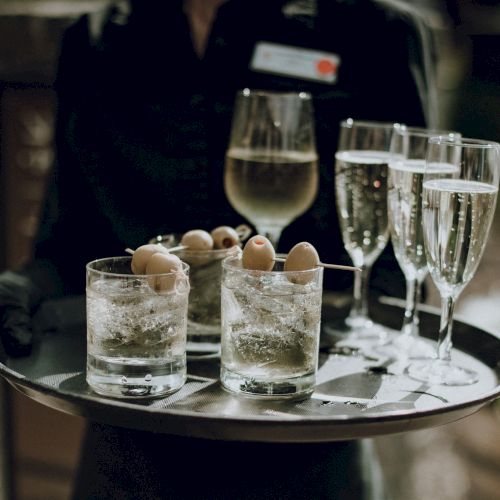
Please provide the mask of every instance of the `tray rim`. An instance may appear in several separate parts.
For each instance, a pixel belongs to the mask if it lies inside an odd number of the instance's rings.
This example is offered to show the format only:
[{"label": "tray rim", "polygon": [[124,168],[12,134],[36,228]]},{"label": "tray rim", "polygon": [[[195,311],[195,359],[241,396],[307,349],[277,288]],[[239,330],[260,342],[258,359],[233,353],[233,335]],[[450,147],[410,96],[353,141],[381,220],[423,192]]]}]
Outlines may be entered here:
[{"label": "tray rim", "polygon": [[[344,439],[337,435],[339,430],[347,426],[351,428],[376,426],[381,429],[376,432],[350,432],[345,439],[353,439],[400,432],[404,432],[404,422],[412,430],[448,423],[473,413],[500,396],[500,381],[494,389],[466,401],[450,403],[445,406],[421,410],[417,409],[395,410],[381,414],[320,416],[320,415],[282,417],[275,415],[215,415],[183,409],[174,409],[145,406],[124,400],[108,398],[94,394],[82,394],[54,387],[50,385],[30,379],[0,362],[0,373],[9,383],[23,394],[40,403],[69,414],[102,421],[106,410],[111,410],[112,414],[123,412],[127,422],[138,415],[152,415],[157,420],[164,420],[162,429],[172,422],[181,428],[183,421],[188,428],[198,426],[202,429],[188,435],[198,434],[202,437],[208,437],[210,428],[223,426],[240,427],[248,426],[252,423],[260,429],[250,434],[262,434],[261,439],[249,438],[253,441],[261,441],[302,442],[301,435],[293,436],[299,429],[324,427],[332,430],[316,440],[324,442]],[[458,314],[456,320],[494,338],[500,344],[500,336],[483,328],[467,323]],[[193,375],[188,374],[188,379],[205,381],[220,385],[220,381],[212,378]],[[284,428],[290,439],[270,435],[275,428]],[[381,301],[386,305],[399,307],[401,299],[391,299]],[[437,310],[432,306],[424,305],[421,310],[435,316]],[[150,429],[151,426],[138,421],[138,425],[125,425],[125,427]],[[436,420],[435,425],[425,425],[425,420]],[[488,368],[495,373],[499,373],[499,366]],[[75,375],[85,375],[85,371],[75,371]],[[171,434],[180,434],[176,429],[172,429]],[[158,432],[169,433],[167,429]],[[456,414],[461,416],[452,418]]]}]

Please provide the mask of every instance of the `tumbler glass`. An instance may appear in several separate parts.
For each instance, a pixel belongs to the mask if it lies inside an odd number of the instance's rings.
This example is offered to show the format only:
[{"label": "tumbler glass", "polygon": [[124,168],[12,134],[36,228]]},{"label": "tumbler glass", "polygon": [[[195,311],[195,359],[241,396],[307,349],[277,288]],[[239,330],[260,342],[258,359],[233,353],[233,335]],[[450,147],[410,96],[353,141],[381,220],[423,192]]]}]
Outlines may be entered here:
[{"label": "tumbler glass", "polygon": [[[89,262],[86,267],[87,337],[87,382],[94,391],[102,395],[120,398],[136,398],[159,397],[177,390],[182,387],[186,379],[186,335],[189,286],[188,277],[189,266],[183,262],[182,272],[153,275],[134,275],[130,269],[131,257],[112,257]],[[172,283],[168,286],[157,286],[163,283]]]},{"label": "tumbler glass", "polygon": [[191,290],[188,308],[187,349],[188,355],[201,356],[208,356],[220,353],[221,325],[221,292],[222,260],[230,255],[235,250],[230,248],[201,251],[180,250],[175,254],[190,266],[190,272],[189,277]]},{"label": "tumbler glass", "polygon": [[[158,243],[169,249],[176,248],[174,254],[189,265],[189,272],[190,292],[188,308],[187,343],[186,348],[188,357],[199,358],[212,358],[219,355],[220,351],[221,325],[221,292],[222,260],[232,254],[238,246],[220,249],[200,250],[192,250],[180,248],[181,234],[164,234],[151,239],[149,244]],[[236,228],[242,240],[246,239],[250,232],[248,226],[241,225]]]},{"label": "tumbler glass", "polygon": [[263,398],[275,399],[305,396],[313,391],[317,371],[321,315],[323,267],[305,271],[282,271],[283,263],[277,263],[272,271],[259,271],[243,269],[241,257],[229,257],[223,261],[222,294],[221,381],[225,388],[236,393]]}]

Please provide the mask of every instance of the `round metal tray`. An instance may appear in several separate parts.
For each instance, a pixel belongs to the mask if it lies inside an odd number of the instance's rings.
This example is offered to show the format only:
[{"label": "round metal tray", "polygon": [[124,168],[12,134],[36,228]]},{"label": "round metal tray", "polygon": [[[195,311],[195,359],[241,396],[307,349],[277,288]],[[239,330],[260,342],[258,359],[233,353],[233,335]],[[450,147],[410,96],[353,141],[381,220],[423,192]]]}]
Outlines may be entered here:
[{"label": "round metal tray", "polygon": [[[94,394],[85,382],[86,345],[84,297],[72,297],[44,304],[35,318],[37,343],[31,355],[20,359],[9,358],[0,367],[0,372],[12,385],[32,399],[56,409],[106,424],[190,437],[268,442],[323,442],[361,438],[420,429],[445,424],[470,415],[500,395],[498,363],[500,356],[500,339],[494,335],[460,321],[454,323],[454,360],[479,372],[480,380],[473,385],[462,387],[429,386],[415,381],[406,376],[403,364],[391,360],[375,359],[357,354],[345,355],[336,346],[335,326],[346,314],[345,304],[333,296],[325,295],[323,309],[320,361],[316,390],[310,398],[300,401],[264,401],[233,395],[223,390],[218,380],[219,359],[188,360],[188,379],[182,390],[162,399],[132,402],[105,398]],[[372,303],[371,314],[375,320],[396,330],[401,324],[403,311],[398,301]],[[437,337],[438,317],[434,311],[425,310],[420,313],[422,334],[430,339]]]}]

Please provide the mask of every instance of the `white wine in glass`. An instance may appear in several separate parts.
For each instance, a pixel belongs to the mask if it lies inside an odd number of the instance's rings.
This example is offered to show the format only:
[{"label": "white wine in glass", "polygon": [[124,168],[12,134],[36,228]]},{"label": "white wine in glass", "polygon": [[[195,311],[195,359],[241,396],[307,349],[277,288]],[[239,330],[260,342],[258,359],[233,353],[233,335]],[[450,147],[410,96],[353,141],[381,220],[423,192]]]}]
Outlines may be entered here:
[{"label": "white wine in glass", "polygon": [[[486,244],[495,210],[500,174],[500,145],[493,142],[470,139],[462,139],[457,142],[441,137],[431,137],[429,141],[423,184],[422,216],[425,248],[429,272],[441,296],[442,307],[436,359],[413,362],[407,369],[412,378],[432,384],[461,386],[475,383],[478,379],[477,373],[465,367],[456,365],[452,359],[452,327],[455,302],[464,288],[473,277],[479,264]],[[451,176],[435,176],[440,164],[456,166],[456,173]]]},{"label": "white wine in glass", "polygon": [[225,192],[233,208],[255,226],[258,232],[268,237],[275,247],[277,246],[282,230],[311,206],[317,195],[319,175],[318,170],[318,158],[315,145],[314,124],[311,96],[306,93],[284,93],[257,91],[246,89],[238,93],[236,100],[229,146],[226,155],[224,178]]}]

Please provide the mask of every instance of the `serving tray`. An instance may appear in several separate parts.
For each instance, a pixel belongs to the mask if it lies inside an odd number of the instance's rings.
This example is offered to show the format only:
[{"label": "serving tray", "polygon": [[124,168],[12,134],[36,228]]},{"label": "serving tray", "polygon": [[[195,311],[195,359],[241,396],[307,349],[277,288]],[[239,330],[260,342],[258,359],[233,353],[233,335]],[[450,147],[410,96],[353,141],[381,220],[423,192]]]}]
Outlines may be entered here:
[{"label": "serving tray", "polygon": [[[270,442],[323,442],[354,439],[414,430],[445,424],[470,415],[500,395],[498,363],[500,359],[500,339],[495,335],[460,321],[455,321],[453,338],[454,344],[453,356],[455,361],[478,372],[478,383],[463,387],[430,386],[411,379],[405,373],[405,363],[363,354],[355,349],[340,348],[342,338],[338,328],[347,312],[346,302],[333,295],[324,294],[320,359],[316,390],[309,399],[294,401],[270,401],[237,396],[226,392],[218,382],[219,362],[217,357],[188,360],[188,379],[182,390],[161,399],[130,401],[110,399],[95,394],[85,382],[86,344],[84,297],[71,297],[43,304],[35,318],[36,344],[31,356],[19,359],[9,358],[0,364],[0,373],[17,389],[32,399],[58,410],[108,424],[175,435],[205,438]],[[371,304],[371,315],[377,321],[395,330],[400,327],[403,313],[402,302],[393,299]],[[439,319],[434,310],[424,307],[421,313],[421,333],[431,344],[437,335]]]}]

